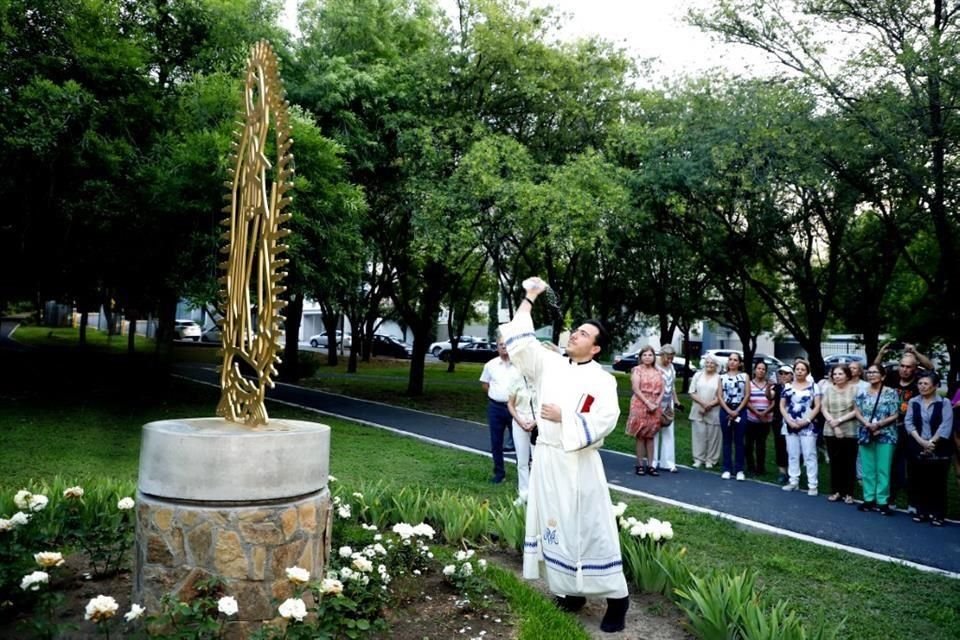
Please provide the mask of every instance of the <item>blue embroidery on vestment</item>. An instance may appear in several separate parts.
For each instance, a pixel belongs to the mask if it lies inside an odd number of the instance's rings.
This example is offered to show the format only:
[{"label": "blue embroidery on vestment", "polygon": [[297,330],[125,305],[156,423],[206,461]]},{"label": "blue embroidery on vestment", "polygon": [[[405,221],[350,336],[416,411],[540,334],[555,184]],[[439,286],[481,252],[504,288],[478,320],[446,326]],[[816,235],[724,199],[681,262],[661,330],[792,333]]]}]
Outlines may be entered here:
[{"label": "blue embroidery on vestment", "polygon": [[559,543],[559,538],[557,530],[555,529],[546,528],[544,532],[543,539],[545,543],[549,544],[558,545]]},{"label": "blue embroidery on vestment", "polygon": [[584,431],[584,435],[586,440],[586,445],[590,445],[593,441],[586,419],[582,415],[578,413],[577,416],[580,420]]},{"label": "blue embroidery on vestment", "polygon": [[[613,569],[622,570],[622,559],[602,564],[582,564],[581,568],[585,572],[596,572],[607,571]],[[576,566],[567,563],[544,552],[544,560],[549,564],[572,573],[576,573]]]}]

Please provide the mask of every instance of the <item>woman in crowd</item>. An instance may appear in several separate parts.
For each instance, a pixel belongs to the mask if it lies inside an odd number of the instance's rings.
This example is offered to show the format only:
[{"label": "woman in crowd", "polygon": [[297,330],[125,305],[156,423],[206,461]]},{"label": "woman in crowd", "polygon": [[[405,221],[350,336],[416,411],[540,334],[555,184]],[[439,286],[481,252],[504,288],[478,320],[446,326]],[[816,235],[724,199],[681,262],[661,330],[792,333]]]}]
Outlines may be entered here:
[{"label": "woman in crowd", "polygon": [[692,402],[689,417],[692,428],[692,438],[693,466],[697,468],[704,466],[709,469],[717,463],[720,455],[721,436],[720,431],[720,410],[718,396],[718,390],[720,377],[718,373],[719,366],[715,357],[707,354],[704,358],[703,369],[696,372],[691,382],[689,393]]},{"label": "woman in crowd", "polygon": [[766,456],[766,444],[773,416],[772,389],[767,379],[767,364],[761,360],[754,365],[753,376],[750,381],[746,417],[746,467],[748,472],[755,475],[762,475],[767,472],[765,468]]},{"label": "woman in crowd", "polygon": [[899,413],[899,397],[896,391],[883,385],[885,374],[883,366],[879,364],[870,364],[865,373],[869,388],[856,396],[856,418],[860,422],[859,435],[859,449],[862,471],[864,502],[857,508],[861,511],[878,510],[881,514],[889,516],[893,513],[889,506],[890,473],[893,456],[897,440],[896,424]]},{"label": "woman in crowd", "polygon": [[781,409],[784,419],[783,433],[786,437],[788,456],[788,484],[783,486],[783,491],[793,491],[799,489],[800,473],[800,457],[804,458],[807,474],[808,495],[815,497],[818,493],[818,466],[816,442],[817,438],[815,420],[820,411],[821,396],[819,386],[808,378],[810,371],[809,362],[799,357],[794,363],[794,381],[784,387],[781,399]]},{"label": "woman in crowd", "polygon": [[656,356],[653,348],[648,345],[642,348],[639,354],[639,364],[631,371],[631,383],[633,394],[626,429],[627,435],[636,438],[636,462],[635,471],[636,475],[644,475],[659,476],[656,468],[649,465],[648,459],[653,457],[653,439],[661,426],[661,403],[664,392],[663,378],[655,364]]},{"label": "woman in crowd", "polygon": [[827,499],[834,502],[842,499],[847,504],[853,504],[856,481],[856,470],[858,427],[855,404],[858,388],[852,381],[849,365],[839,363],[830,370],[830,382],[825,386],[822,404],[822,412],[824,419],[824,436],[830,459],[831,494]]},{"label": "woman in crowd", "polygon": [[793,369],[787,365],[782,365],[777,372],[777,381],[772,387],[772,403],[774,407],[772,429],[774,437],[775,460],[779,472],[778,483],[782,485],[788,483],[788,458],[785,435],[783,433],[783,417],[780,407],[780,402],[783,390],[787,384],[791,383],[793,379]]},{"label": "woman in crowd", "polygon": [[953,412],[949,401],[938,396],[939,376],[933,372],[925,371],[918,376],[917,383],[920,395],[910,400],[905,418],[905,425],[909,446],[908,468],[910,503],[916,507],[917,513],[913,518],[915,522],[929,521],[933,526],[942,526],[946,511],[946,489],[947,473],[952,453]]},{"label": "woman in crowd", "polygon": [[[747,375],[741,372],[742,360],[738,353],[731,353],[727,362],[727,371],[721,375],[717,395],[720,406],[720,422],[722,438],[723,479],[730,479],[732,471],[736,471],[736,480],[745,481],[744,466],[744,440],[746,425],[744,413],[748,399],[746,391],[747,383]],[[735,463],[731,458],[731,448],[734,449]]]},{"label": "woman in crowd", "polygon": [[515,504],[524,504],[527,500],[531,460],[535,443],[533,436],[536,425],[535,408],[536,404],[535,389],[523,375],[514,376],[513,382],[509,390],[508,409],[512,417],[512,432],[517,461],[518,483],[518,497]]}]

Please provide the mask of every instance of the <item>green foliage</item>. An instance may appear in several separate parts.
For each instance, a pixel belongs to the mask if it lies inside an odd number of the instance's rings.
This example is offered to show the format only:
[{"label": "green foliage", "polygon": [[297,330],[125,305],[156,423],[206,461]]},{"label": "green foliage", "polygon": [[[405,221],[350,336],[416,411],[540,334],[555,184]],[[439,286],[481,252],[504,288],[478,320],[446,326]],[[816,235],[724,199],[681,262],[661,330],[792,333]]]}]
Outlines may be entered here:
[{"label": "green foliage", "polygon": [[180,601],[173,592],[164,595],[161,602],[161,613],[147,618],[147,624],[151,631],[150,636],[165,640],[211,639],[220,637],[226,618],[218,609],[218,600],[225,595],[225,582],[217,576],[211,576],[199,580],[193,584],[190,601]]},{"label": "green foliage", "polygon": [[490,517],[491,529],[494,533],[494,541],[503,547],[522,553],[525,536],[525,508],[510,501],[502,501],[498,506],[490,510]]}]

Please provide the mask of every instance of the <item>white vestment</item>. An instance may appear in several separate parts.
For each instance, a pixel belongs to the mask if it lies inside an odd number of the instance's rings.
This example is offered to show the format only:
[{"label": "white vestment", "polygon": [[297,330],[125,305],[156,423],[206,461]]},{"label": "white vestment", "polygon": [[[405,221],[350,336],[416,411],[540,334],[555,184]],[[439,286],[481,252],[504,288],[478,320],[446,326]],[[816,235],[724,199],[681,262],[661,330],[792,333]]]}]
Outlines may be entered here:
[{"label": "white vestment", "polygon": [[[532,468],[527,506],[524,551],[524,578],[537,580],[543,567],[552,592],[562,595],[627,596],[627,588],[623,571],[618,532],[599,450],[605,436],[616,427],[620,412],[615,378],[594,361],[580,365],[543,347],[534,335],[531,317],[527,312],[518,312],[513,321],[500,327],[512,362],[537,389],[536,413],[538,417],[537,455]],[[561,409],[561,423],[539,417],[542,404],[557,404]]]}]

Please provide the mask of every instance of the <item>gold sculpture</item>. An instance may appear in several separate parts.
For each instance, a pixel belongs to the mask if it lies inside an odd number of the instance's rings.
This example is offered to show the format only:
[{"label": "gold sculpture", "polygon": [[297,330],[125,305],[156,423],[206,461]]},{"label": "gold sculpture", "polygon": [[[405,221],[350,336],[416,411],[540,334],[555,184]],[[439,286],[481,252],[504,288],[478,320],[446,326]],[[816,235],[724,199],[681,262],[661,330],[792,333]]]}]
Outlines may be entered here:
[{"label": "gold sculpture", "polygon": [[291,189],[293,171],[288,107],[279,75],[276,55],[266,40],[253,44],[245,76],[245,107],[232,146],[233,180],[227,182],[230,204],[222,210],[229,216],[221,223],[229,229],[221,237],[228,242],[220,251],[229,257],[219,265],[227,273],[221,278],[222,336],[221,398],[215,413],[229,420],[253,426],[266,424],[268,420],[264,399],[267,386],[273,387],[279,355],[282,318],[278,312],[288,303],[278,297],[286,289],[279,283],[287,273],[280,271],[289,261],[278,257],[288,247],[278,242],[290,232],[280,227],[292,216],[280,213],[291,200],[285,193]]}]

